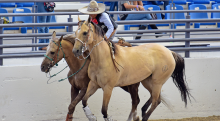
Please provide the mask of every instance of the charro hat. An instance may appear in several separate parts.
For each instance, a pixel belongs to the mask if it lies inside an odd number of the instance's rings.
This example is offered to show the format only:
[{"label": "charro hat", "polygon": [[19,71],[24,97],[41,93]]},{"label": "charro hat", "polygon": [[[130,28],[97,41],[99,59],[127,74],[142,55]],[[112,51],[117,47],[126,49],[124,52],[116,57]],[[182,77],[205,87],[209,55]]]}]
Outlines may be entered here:
[{"label": "charro hat", "polygon": [[86,14],[99,14],[105,11],[105,4],[99,3],[98,4],[95,0],[91,0],[88,6],[86,6],[77,10],[80,12]]}]

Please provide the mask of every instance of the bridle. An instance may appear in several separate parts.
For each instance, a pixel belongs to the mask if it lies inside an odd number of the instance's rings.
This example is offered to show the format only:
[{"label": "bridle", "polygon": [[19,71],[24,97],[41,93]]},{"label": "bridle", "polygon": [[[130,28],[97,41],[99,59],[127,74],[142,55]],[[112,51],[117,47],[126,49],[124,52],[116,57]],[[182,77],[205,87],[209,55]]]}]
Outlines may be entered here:
[{"label": "bridle", "polygon": [[[48,68],[52,67],[53,64],[57,66],[58,66],[58,60],[60,48],[61,48],[61,49],[63,53],[63,58],[65,58],[65,56],[64,52],[62,48],[61,41],[60,44],[55,43],[57,42],[51,41],[54,42],[58,47],[58,49],[56,51],[56,53],[55,53],[53,58],[52,59],[45,54],[44,56],[50,60],[51,60],[51,62],[48,67]],[[56,55],[57,52],[57,56]]]},{"label": "bridle", "polygon": [[[89,57],[94,48],[100,44],[104,39],[104,38],[98,43],[95,45],[94,45],[89,54],[85,57],[84,57],[83,53],[87,50],[89,49],[87,48],[86,44],[90,38],[90,33],[89,35],[90,31],[93,32],[91,25],[92,24],[89,24],[88,37],[86,42],[84,42],[78,38],[76,38],[74,39],[82,43],[83,44],[82,49],[82,55],[83,59],[85,59]],[[81,60],[83,60],[78,57],[77,58]],[[94,39],[93,38],[93,40],[94,40]]]},{"label": "bridle", "polygon": [[[57,44],[57,43],[53,41],[58,47],[57,52],[56,50],[57,54],[54,54],[54,57],[52,59],[46,55],[43,55],[50,60],[51,60],[52,64],[51,62],[48,67],[49,68],[53,66],[51,65],[55,63],[56,66],[58,66],[57,62],[58,63],[59,52],[61,48],[62,52],[63,52],[63,57],[65,60],[65,54],[62,47],[61,42],[59,43],[61,44]],[[85,65],[87,61],[87,58],[84,63],[80,69],[74,73],[67,77],[63,79],[58,80],[58,82],[64,81],[64,80],[69,78],[73,76],[79,72]],[[53,77],[57,75],[68,67],[68,64],[67,66],[62,69],[62,70],[55,74],[54,74],[51,76],[49,72],[50,77],[47,78],[49,78],[47,82],[49,85],[49,80]],[[56,82],[54,81],[50,83]]]}]

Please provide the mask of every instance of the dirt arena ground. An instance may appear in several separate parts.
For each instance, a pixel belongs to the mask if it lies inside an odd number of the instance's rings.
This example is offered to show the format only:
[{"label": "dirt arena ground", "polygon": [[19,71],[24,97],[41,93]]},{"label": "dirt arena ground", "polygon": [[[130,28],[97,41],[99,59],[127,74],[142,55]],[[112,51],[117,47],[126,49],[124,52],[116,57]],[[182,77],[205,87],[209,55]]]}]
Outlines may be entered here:
[{"label": "dirt arena ground", "polygon": [[194,117],[190,118],[178,119],[167,119],[153,120],[148,120],[151,121],[220,121],[220,116],[211,116],[207,117]]}]

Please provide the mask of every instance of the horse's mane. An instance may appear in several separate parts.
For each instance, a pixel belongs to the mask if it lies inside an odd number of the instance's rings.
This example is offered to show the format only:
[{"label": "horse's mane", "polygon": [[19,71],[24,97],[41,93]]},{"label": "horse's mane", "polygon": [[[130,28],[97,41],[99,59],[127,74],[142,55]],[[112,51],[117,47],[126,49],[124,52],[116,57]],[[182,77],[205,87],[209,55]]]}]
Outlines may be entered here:
[{"label": "horse's mane", "polygon": [[[103,29],[99,26],[96,24],[92,22],[89,23],[92,23],[95,29],[95,34],[97,34],[99,36],[104,37],[105,33]],[[113,41],[109,40],[107,40],[105,38],[105,40],[109,46],[109,44],[108,41],[110,41],[112,44],[114,53],[116,56],[117,51],[117,47]]]},{"label": "horse's mane", "polygon": [[74,46],[75,42],[75,37],[76,39],[75,33],[73,34],[68,34],[63,37],[63,41],[64,40],[71,42]]}]

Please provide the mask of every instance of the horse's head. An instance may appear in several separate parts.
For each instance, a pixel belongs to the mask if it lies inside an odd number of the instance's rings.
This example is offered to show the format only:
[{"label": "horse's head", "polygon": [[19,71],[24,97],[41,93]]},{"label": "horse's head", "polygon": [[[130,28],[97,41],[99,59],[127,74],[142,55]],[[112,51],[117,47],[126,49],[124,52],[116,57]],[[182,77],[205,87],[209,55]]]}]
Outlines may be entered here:
[{"label": "horse's head", "polygon": [[93,41],[93,26],[90,22],[90,19],[87,21],[82,22],[78,17],[79,21],[79,26],[77,31],[76,32],[76,37],[75,41],[76,40],[72,51],[75,55],[77,57],[81,55],[82,55],[83,51],[86,47],[86,46],[91,44]]},{"label": "horse's head", "polygon": [[50,42],[48,46],[47,47],[47,51],[45,55],[44,55],[45,57],[41,65],[41,71],[47,73],[50,71],[50,68],[57,64],[64,56],[64,53],[62,47],[61,42],[63,38],[63,37],[62,35],[60,39],[58,38],[56,38],[56,32],[54,31],[52,35],[51,41]]}]

